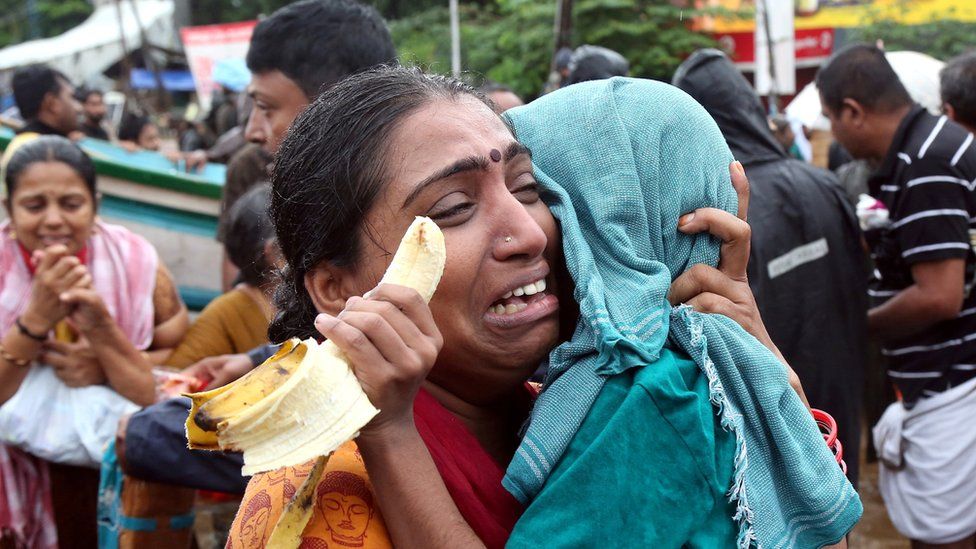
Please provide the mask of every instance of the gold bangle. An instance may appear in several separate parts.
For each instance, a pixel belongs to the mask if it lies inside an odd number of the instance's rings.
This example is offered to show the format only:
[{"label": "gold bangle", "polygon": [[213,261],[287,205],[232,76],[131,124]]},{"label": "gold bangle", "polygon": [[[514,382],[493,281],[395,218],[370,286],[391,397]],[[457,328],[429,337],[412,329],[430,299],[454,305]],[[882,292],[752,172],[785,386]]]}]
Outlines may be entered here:
[{"label": "gold bangle", "polygon": [[0,358],[7,362],[12,364],[17,367],[22,368],[29,366],[32,361],[31,359],[19,359],[14,356],[7,351],[1,344],[0,347]]}]

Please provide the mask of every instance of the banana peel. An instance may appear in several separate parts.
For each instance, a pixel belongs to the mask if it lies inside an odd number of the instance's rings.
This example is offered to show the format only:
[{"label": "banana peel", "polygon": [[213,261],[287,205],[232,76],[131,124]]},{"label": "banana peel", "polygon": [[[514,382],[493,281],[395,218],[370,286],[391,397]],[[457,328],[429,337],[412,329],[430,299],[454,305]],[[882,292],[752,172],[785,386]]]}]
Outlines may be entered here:
[{"label": "banana peel", "polygon": [[303,532],[312,515],[315,492],[317,486],[327,465],[329,456],[320,456],[316,461],[310,473],[292,499],[286,506],[279,518],[266,544],[266,549],[288,549],[300,547]]},{"label": "banana peel", "polygon": [[[277,375],[291,375],[298,367],[305,353],[304,349],[292,354],[300,342],[296,338],[284,342],[278,351],[264,363],[235,382],[207,391],[184,395],[191,398],[191,408],[186,427],[189,448],[199,450],[223,450],[218,442],[217,430],[218,418],[232,414],[236,409],[247,404],[247,400],[256,401],[265,396],[268,390],[276,386],[264,377],[268,369],[263,367],[268,364],[275,364]],[[208,404],[206,411],[200,411],[203,404]]]},{"label": "banana peel", "polygon": [[[243,475],[250,475],[300,464],[331,453],[351,439],[379,412],[369,401],[344,354],[330,340],[320,344],[313,340],[291,339],[283,344],[280,350],[261,365],[233,383],[205,392],[189,394],[193,404],[185,426],[188,442],[191,449],[241,451],[244,457]],[[414,288],[427,302],[431,298],[442,274],[446,257],[443,235],[434,222],[424,217],[419,217],[411,224],[381,282]]]}]

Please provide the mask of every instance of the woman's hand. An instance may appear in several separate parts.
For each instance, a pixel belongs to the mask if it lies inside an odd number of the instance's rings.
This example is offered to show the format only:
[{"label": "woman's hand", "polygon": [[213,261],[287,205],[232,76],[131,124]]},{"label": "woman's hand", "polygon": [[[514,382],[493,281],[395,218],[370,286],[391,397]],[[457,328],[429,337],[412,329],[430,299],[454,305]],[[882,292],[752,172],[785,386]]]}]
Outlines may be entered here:
[{"label": "woman's hand", "polygon": [[427,304],[415,290],[396,285],[382,284],[362,298],[355,297],[348,299],[344,310],[336,316],[320,313],[315,322],[317,329],[337,345],[347,356],[367,396],[380,412],[362,431],[355,441],[375,491],[377,501],[395,545],[406,547],[485,547],[462,516],[443,482],[435,464],[414,423],[413,404],[418,390],[439,354],[443,341]]},{"label": "woman's hand", "polygon": [[92,282],[90,273],[77,257],[69,255],[66,246],[56,245],[34,253],[33,258],[37,263],[29,303],[22,317],[24,323],[33,333],[45,333],[49,331],[70,312],[70,307],[60,299],[60,294],[73,287],[90,287]]},{"label": "woman's hand", "polygon": [[681,275],[672,283],[669,293],[669,301],[674,305],[685,303],[701,312],[722,314],[732,319],[769,349],[787,368],[791,385],[805,403],[809,407],[799,379],[771,339],[764,325],[747,278],[747,268],[750,250],[751,230],[747,222],[749,195],[749,183],[740,162],[733,162],[730,166],[732,182],[738,196],[738,212],[736,216],[717,208],[702,208],[679,218],[679,231],[688,234],[707,232],[719,238],[722,242],[718,269],[702,264],[697,264]]},{"label": "woman's hand", "polygon": [[97,292],[91,287],[77,286],[61,293],[59,297],[61,301],[68,309],[68,318],[72,325],[83,334],[89,334],[100,329],[114,327],[114,322],[103,301]]},{"label": "woman's hand", "polygon": [[229,354],[204,358],[181,371],[181,374],[193,377],[206,383],[205,388],[208,390],[220,387],[238,379],[255,368],[250,357],[245,354]]},{"label": "woman's hand", "polygon": [[337,345],[348,357],[358,378],[371,402],[382,411],[362,430],[361,437],[367,438],[391,429],[413,426],[413,404],[416,393],[439,354],[443,341],[427,304],[416,291],[402,286],[383,284],[371,292],[368,298],[352,297],[347,301],[345,309],[336,317],[323,313],[316,318],[315,325],[322,334]]},{"label": "woman's hand", "polygon": [[749,197],[748,180],[736,161],[730,167],[732,182],[739,198],[739,208],[736,216],[718,208],[703,208],[684,215],[679,220],[678,230],[687,234],[707,232],[719,238],[722,242],[719,266],[714,268],[704,264],[697,264],[681,275],[672,283],[669,293],[669,301],[674,305],[685,303],[701,312],[722,314],[736,321],[747,331],[776,353],[775,347],[769,337],[761,318],[747,278],[747,268],[750,251],[751,229],[746,221]]},{"label": "woman's hand", "polygon": [[40,361],[51,366],[54,370],[56,376],[68,387],[84,387],[94,385],[102,385],[107,383],[107,378],[90,345],[86,339],[81,338],[77,343],[70,343],[49,341],[44,344],[44,349],[39,357]]}]

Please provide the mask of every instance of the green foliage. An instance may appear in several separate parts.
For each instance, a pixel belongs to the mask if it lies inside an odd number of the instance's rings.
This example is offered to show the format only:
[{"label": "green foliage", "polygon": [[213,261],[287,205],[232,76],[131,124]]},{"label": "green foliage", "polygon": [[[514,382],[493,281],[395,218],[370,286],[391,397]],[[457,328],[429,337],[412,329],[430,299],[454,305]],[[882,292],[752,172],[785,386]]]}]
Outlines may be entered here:
[{"label": "green foliage", "polygon": [[[973,36],[976,36],[976,23],[955,20],[955,9],[948,9],[941,19],[918,25],[904,25],[888,12],[877,10],[870,12],[861,28],[853,29],[851,37],[854,41],[874,42],[879,39],[884,42],[885,49],[890,51],[909,50],[925,53],[938,59],[946,60],[974,48]],[[909,0],[900,0],[894,12],[901,16],[911,8]]]},{"label": "green foliage", "polygon": [[253,20],[262,15],[270,14],[279,8],[292,2],[294,0],[190,0],[190,11],[193,25],[201,25]]},{"label": "green foliage", "polygon": [[[56,36],[83,22],[93,11],[91,4],[85,0],[34,0],[34,16],[39,34],[38,38]],[[0,47],[24,41],[30,39],[30,4],[24,0],[0,0],[0,32]]]},{"label": "green foliage", "polygon": [[[462,66],[475,85],[486,79],[509,85],[525,98],[532,98],[540,92],[547,78],[554,47],[553,30],[556,0],[463,0],[460,7],[462,52]],[[667,80],[683,57],[698,47],[714,45],[710,37],[688,30],[687,23],[700,12],[676,7],[672,0],[575,0],[574,5],[574,30],[572,45],[597,44],[617,50],[631,62],[631,75]],[[444,73],[450,72],[450,36],[447,0],[366,0],[380,11],[388,20],[402,60]],[[190,0],[193,24],[208,24],[253,19],[262,14],[269,14],[293,0]],[[86,0],[35,0],[38,23],[43,36],[56,35],[80,23],[92,12],[91,4]],[[27,40],[27,0],[0,0],[0,46]]]},{"label": "green foliage", "polygon": [[[497,0],[484,5],[462,4],[461,9],[462,66],[476,83],[485,78],[508,85],[523,97],[532,98],[540,92],[548,75],[554,44],[553,30],[555,11],[555,0]],[[701,12],[676,7],[668,0],[576,0],[574,7],[574,45],[588,43],[601,45],[618,51],[631,62],[631,75],[666,80],[685,56],[696,49],[715,45],[711,37],[689,30],[687,23]],[[442,5],[390,23],[394,39],[403,61],[421,65],[440,72],[450,72],[450,40],[448,14]]]},{"label": "green foliage", "polygon": [[669,2],[654,2],[646,1],[630,2],[618,0],[583,0],[577,3],[574,15],[576,20],[578,43],[594,43],[613,49],[623,54],[631,62],[631,73],[636,76],[668,80],[685,56],[697,49],[716,45],[707,35],[690,31],[686,24],[700,12],[676,7]]},{"label": "green foliage", "polygon": [[63,33],[84,21],[93,11],[91,4],[85,0],[37,0],[36,5],[40,15],[41,31],[44,36],[53,36]]},{"label": "green foliage", "polygon": [[[279,8],[298,0],[190,0],[193,24],[197,25],[249,20],[255,19],[262,15],[269,15]],[[447,5],[447,0],[358,0],[374,7],[386,18],[391,20],[416,14],[435,7],[445,9]],[[483,4],[485,0],[476,3]]]}]

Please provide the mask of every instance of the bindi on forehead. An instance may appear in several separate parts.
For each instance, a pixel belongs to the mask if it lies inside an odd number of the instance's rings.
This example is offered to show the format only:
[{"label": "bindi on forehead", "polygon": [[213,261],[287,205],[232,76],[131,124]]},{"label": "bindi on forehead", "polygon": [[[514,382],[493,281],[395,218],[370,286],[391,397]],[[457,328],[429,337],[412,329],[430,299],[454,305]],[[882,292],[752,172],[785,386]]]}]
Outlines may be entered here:
[{"label": "bindi on forehead", "polygon": [[489,153],[489,158],[494,162],[500,162],[502,158],[502,154],[499,150],[495,149],[491,149]]}]

